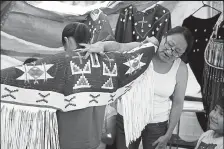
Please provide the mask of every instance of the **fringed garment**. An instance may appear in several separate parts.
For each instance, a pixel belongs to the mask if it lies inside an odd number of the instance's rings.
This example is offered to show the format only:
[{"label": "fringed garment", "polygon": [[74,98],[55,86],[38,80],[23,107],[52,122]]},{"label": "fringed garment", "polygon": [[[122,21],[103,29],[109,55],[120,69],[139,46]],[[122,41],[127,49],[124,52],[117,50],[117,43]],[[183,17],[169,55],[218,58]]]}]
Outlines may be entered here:
[{"label": "fringed garment", "polygon": [[[48,108],[44,108],[25,106],[7,103],[1,103],[1,148],[4,149],[60,149],[59,145],[58,130],[56,111],[55,109]],[[30,96],[25,98],[31,98]],[[10,96],[14,97],[13,95]]]},{"label": "fringed garment", "polygon": [[[109,104],[115,101],[127,92],[130,96],[126,100],[136,101],[136,107],[135,111],[131,110],[126,112],[132,114],[137,111],[139,115],[146,115],[151,118],[152,112],[150,99],[142,108],[143,103],[138,101],[144,101],[146,96],[150,98],[153,93],[152,86],[144,84],[149,82],[154,78],[151,78],[150,63],[157,47],[150,43],[147,43],[128,52],[123,53],[115,52],[105,54],[108,56],[98,56],[98,54],[91,54],[88,59],[83,59],[81,53],[74,52],[69,54],[65,52],[42,59],[30,64],[22,65],[1,70],[1,131],[1,144],[4,149],[59,149],[58,128],[56,117],[56,110],[60,110],[66,112],[83,109],[90,107],[97,107]],[[140,125],[132,127],[139,129],[135,131],[130,130],[130,142],[140,134],[141,130],[150,119],[144,120],[140,118]],[[136,91],[128,93],[131,88]]]},{"label": "fringed garment", "polygon": [[[130,89],[128,93],[123,96],[121,101],[123,106],[123,110],[124,130],[125,134],[126,146],[128,147],[131,142],[136,140],[137,139],[141,136],[142,131],[149,122],[152,122],[153,118],[153,105],[154,89],[153,74],[154,76],[153,70],[153,66],[151,62],[150,65],[145,72],[143,77],[137,79],[136,82],[135,86]],[[141,94],[135,94],[142,90],[142,87],[146,88],[145,93],[140,95]],[[148,98],[144,97],[149,97],[149,100]]]}]

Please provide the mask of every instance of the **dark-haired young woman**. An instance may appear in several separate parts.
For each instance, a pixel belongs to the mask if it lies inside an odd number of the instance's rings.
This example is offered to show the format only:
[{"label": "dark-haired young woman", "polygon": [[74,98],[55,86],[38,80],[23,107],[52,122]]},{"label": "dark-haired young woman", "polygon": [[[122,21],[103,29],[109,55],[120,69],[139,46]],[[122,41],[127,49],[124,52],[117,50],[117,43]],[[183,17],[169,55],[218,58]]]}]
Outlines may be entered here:
[{"label": "dark-haired young woman", "polygon": [[[72,111],[67,112],[57,111],[58,131],[59,137],[60,149],[95,149],[99,146],[101,138],[101,134],[103,127],[104,116],[105,110],[105,106],[100,106],[98,107],[90,107],[83,109]],[[89,30],[88,26],[82,23],[75,22],[70,24],[66,25],[62,33],[62,41],[65,51],[69,52],[69,51],[77,49],[81,47],[79,43],[86,43],[86,44],[90,42],[91,34]]]}]

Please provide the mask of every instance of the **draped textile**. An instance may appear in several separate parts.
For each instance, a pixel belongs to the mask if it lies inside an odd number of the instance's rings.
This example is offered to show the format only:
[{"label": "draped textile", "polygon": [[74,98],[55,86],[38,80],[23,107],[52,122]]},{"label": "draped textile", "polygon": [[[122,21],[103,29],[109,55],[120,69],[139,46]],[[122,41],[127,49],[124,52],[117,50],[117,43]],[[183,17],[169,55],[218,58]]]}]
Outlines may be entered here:
[{"label": "draped textile", "polygon": [[[58,137],[57,122],[55,112],[57,109],[65,112],[93,107],[106,105],[113,102],[124,94],[128,94],[129,89],[143,83],[137,83],[145,80],[141,79],[145,76],[152,58],[155,53],[155,46],[149,43],[125,53],[121,53],[117,52],[113,53],[107,53],[107,56],[99,56],[96,54],[92,54],[88,59],[84,59],[78,53],[74,52],[70,55],[63,53],[57,54],[37,61],[31,64],[27,64],[8,68],[1,71],[1,120],[3,123],[1,126],[2,130],[1,143],[4,148],[13,148],[30,149],[34,147],[41,149],[44,148],[59,148]],[[141,95],[139,99],[145,100],[143,95],[148,96],[150,88],[143,87],[135,93]],[[151,111],[148,105],[145,111],[150,115]],[[41,146],[35,146],[37,142]],[[24,137],[19,137],[20,134]],[[18,135],[12,135],[16,133]]]}]

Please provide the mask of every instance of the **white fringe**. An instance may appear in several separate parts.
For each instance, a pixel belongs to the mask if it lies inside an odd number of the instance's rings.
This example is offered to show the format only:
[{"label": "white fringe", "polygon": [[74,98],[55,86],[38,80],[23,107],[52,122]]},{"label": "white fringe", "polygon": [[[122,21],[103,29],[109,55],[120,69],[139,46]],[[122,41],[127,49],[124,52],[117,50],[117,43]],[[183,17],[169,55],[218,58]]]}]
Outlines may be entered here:
[{"label": "white fringe", "polygon": [[52,110],[52,109],[32,107],[16,105],[4,103],[1,103],[1,148],[4,149],[59,149],[58,125],[57,124],[56,110]]},{"label": "white fringe", "polygon": [[154,75],[153,70],[153,65],[151,62],[150,65],[147,69],[136,81],[133,85],[131,89],[123,96],[121,101],[123,109],[124,128],[125,132],[126,146],[128,147],[129,144],[133,141],[134,141],[141,136],[142,131],[149,122],[153,120],[153,106],[154,88],[154,84],[153,79]]}]

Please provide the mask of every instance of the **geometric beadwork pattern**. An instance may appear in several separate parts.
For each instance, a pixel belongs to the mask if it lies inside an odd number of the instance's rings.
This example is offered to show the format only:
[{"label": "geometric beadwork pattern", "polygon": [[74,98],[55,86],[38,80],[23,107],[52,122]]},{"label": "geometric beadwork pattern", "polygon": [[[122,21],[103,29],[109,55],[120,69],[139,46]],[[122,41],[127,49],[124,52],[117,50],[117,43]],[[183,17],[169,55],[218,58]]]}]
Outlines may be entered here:
[{"label": "geometric beadwork pattern", "polygon": [[124,74],[131,74],[137,70],[142,68],[141,67],[145,65],[145,63],[141,62],[141,59],[143,55],[143,53],[140,55],[139,55],[133,59],[129,60],[126,62],[124,64],[129,67],[129,68],[127,72]]},{"label": "geometric beadwork pattern", "polygon": [[[103,62],[102,61],[103,65],[103,75],[111,77],[103,84],[104,85],[100,88],[107,89],[113,89],[114,87],[112,79],[112,76],[115,77],[118,75],[117,72],[117,66],[115,62],[114,64],[114,66],[111,72],[107,65]],[[111,63],[110,64],[111,66]]]},{"label": "geometric beadwork pattern", "polygon": [[87,74],[91,74],[91,69],[90,60],[88,60],[88,61],[83,68],[82,70],[80,67],[81,66],[76,65],[74,62],[70,61],[70,65],[72,73],[72,75],[79,74],[84,74],[82,73]]},{"label": "geometric beadwork pattern", "polygon": [[115,63],[113,68],[111,72],[107,65],[103,62],[103,75],[108,76],[112,76],[116,77],[117,75],[117,67],[116,63]]},{"label": "geometric beadwork pattern", "polygon": [[97,98],[101,97],[100,96],[100,94],[94,95],[91,94],[88,96],[92,97],[92,100],[89,101],[89,103],[96,102],[94,103],[98,103]]},{"label": "geometric beadwork pattern", "polygon": [[110,77],[103,85],[101,88],[108,89],[113,89],[114,88],[112,80],[112,77]]},{"label": "geometric beadwork pattern", "polygon": [[110,94],[110,100],[109,98],[108,102],[112,102],[116,99],[113,98],[117,95],[115,94]]},{"label": "geometric beadwork pattern", "polygon": [[38,103],[39,102],[43,102],[48,103],[48,100],[47,102],[46,97],[50,96],[50,93],[49,93],[45,95],[41,94],[43,93],[38,93],[39,96],[43,98],[42,99],[35,101]]},{"label": "geometric beadwork pattern", "polygon": [[86,88],[90,88],[91,86],[88,81],[86,77],[85,78],[84,74],[82,74],[77,82],[73,87],[73,89]]},{"label": "geometric beadwork pattern", "polygon": [[98,60],[98,55],[95,53],[91,53],[90,56],[91,61],[92,65],[92,67],[96,68],[100,67],[99,58]]},{"label": "geometric beadwork pattern", "polygon": [[2,95],[1,98],[11,97],[11,98],[15,99],[17,98],[13,95],[12,94],[12,93],[20,91],[18,89],[14,90],[11,90],[6,87],[3,89],[8,92],[8,94]]},{"label": "geometric beadwork pattern", "polygon": [[54,65],[52,64],[48,64],[44,63],[41,65],[36,65],[35,67],[35,62],[34,64],[33,62],[34,66],[27,66],[26,64],[21,66],[15,67],[16,68],[24,72],[21,76],[16,79],[19,80],[24,80],[25,82],[29,82],[29,80],[35,80],[34,83],[34,84],[38,83],[38,80],[42,80],[46,81],[48,79],[54,78],[50,75],[49,75],[47,71]]},{"label": "geometric beadwork pattern", "polygon": [[65,109],[66,108],[70,106],[74,106],[75,108],[76,104],[71,102],[73,101],[73,99],[77,98],[74,96],[69,99],[65,99],[66,103],[67,101],[68,103],[69,104],[65,105]]}]

